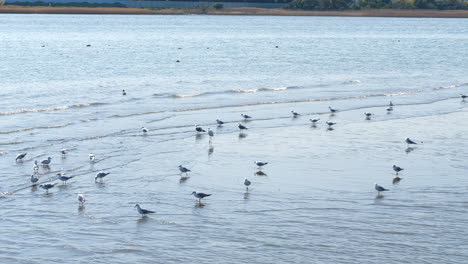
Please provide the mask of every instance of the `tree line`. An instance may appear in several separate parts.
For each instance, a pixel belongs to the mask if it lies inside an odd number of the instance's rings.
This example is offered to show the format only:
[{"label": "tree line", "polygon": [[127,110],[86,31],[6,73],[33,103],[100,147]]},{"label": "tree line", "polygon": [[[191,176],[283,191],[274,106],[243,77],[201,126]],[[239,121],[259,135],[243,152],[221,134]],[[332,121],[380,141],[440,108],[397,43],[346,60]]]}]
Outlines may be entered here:
[{"label": "tree line", "polygon": [[462,0],[356,0],[358,1],[350,0],[295,0],[286,5],[286,8],[292,9],[315,10],[325,10],[368,9],[427,9],[450,10],[468,10],[468,1]]}]

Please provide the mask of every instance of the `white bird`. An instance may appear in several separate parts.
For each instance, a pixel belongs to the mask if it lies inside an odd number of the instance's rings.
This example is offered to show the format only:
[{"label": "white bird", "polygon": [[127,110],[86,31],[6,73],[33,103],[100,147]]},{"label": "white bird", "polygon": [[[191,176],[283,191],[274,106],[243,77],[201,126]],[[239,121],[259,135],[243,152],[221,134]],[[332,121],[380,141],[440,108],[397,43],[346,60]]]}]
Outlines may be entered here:
[{"label": "white bird", "polygon": [[244,181],[244,185],[246,186],[246,190],[248,190],[249,186],[251,185],[251,181],[250,181],[246,178]]},{"label": "white bird", "polygon": [[148,131],[149,130],[145,127],[142,127],[141,129],[144,134],[146,134]]},{"label": "white bird", "polygon": [[199,199],[199,203],[201,203],[201,199],[205,198],[206,197],[211,196],[211,194],[207,194],[199,192],[198,193],[195,191],[193,191],[192,194],[193,195],[197,198]]},{"label": "white bird", "polygon": [[80,192],[77,196],[77,198],[79,202],[80,206],[83,206],[86,201],[86,200],[83,194],[81,193]]},{"label": "white bird", "polygon": [[16,157],[15,161],[18,162],[22,162],[23,160],[27,154],[28,153],[21,153],[23,154],[18,154]]},{"label": "white bird", "polygon": [[293,117],[299,117],[297,116],[301,115],[293,110],[291,112],[293,115]]},{"label": "white bird", "polygon": [[390,191],[389,190],[384,188],[384,187],[381,186],[376,183],[375,182],[375,187],[374,185],[375,190],[379,191],[378,192],[378,195],[380,195],[380,192],[386,191]]},{"label": "white bird", "polygon": [[136,204],[135,206],[137,209],[138,213],[142,215],[143,216],[149,214],[155,213],[156,212],[152,211],[141,208],[139,204]]},{"label": "white bird", "polygon": [[313,122],[311,123],[315,125],[320,119],[310,119],[310,121]]},{"label": "white bird", "polygon": [[39,168],[39,166],[37,161],[36,159],[33,166],[33,170],[36,174],[38,172]]},{"label": "white bird", "polygon": [[248,115],[244,114],[241,114],[241,116],[245,119],[251,119],[252,117]]},{"label": "white bird", "polygon": [[208,128],[209,142],[211,142],[213,137],[214,137],[214,132],[209,128]]},{"label": "white bird", "polygon": [[393,169],[396,173],[397,176],[399,172],[403,170],[404,170],[404,169],[398,166],[394,165],[393,164]]},{"label": "white bird", "polygon": [[93,153],[89,153],[89,160],[92,162],[94,162],[95,158],[95,154]]},{"label": "white bird", "polygon": [[329,107],[329,109],[331,113],[335,113],[338,112],[338,109],[336,109]]}]

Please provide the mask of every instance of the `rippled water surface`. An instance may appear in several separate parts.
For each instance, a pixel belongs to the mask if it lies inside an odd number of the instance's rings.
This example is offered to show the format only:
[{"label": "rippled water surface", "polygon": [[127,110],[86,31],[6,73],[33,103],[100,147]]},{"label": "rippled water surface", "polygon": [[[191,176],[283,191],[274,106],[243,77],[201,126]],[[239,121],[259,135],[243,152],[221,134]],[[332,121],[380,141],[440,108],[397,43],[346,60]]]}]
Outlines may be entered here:
[{"label": "rippled water surface", "polygon": [[[468,185],[467,165],[468,147],[467,104],[459,98],[459,93],[468,93],[468,19],[204,16],[0,15],[0,120],[0,205],[0,258],[2,263],[176,263],[184,262],[253,263],[467,263]],[[34,160],[40,161],[51,156],[51,167],[39,169],[40,182],[58,182],[48,193],[40,188],[29,186]],[[194,124],[214,130],[215,136],[210,144],[208,135],[195,133]],[[141,218],[133,206],[137,203],[157,213]],[[193,190],[213,194],[200,204],[191,194]],[[74,177],[65,185],[54,179],[58,171]],[[403,167],[399,183],[394,180],[393,163]],[[403,141],[407,136],[423,143],[409,149]],[[378,197],[373,183],[378,183],[391,190]],[[111,172],[101,183],[95,183],[94,176],[101,171]],[[193,171],[183,178],[177,168],[181,163]],[[253,165],[256,159],[269,162],[261,172]],[[80,207],[76,197],[81,192],[87,198],[86,206]],[[240,121],[250,129],[240,135],[237,126]],[[23,162],[15,162],[16,154],[28,152]],[[248,192],[243,185],[245,177],[253,182]],[[333,130],[328,130],[324,121],[337,122]],[[335,116],[328,113],[329,105],[340,110]],[[241,113],[252,115],[252,121],[243,122]],[[385,111],[390,100],[395,104],[393,112]],[[215,125],[216,118],[227,122],[222,128]],[[309,118],[321,118],[316,126],[311,126]],[[364,112],[375,113],[371,120],[365,120]],[[291,109],[301,113],[298,118],[291,118]],[[88,160],[90,151],[96,155],[95,163]],[[144,126],[150,130],[145,136],[140,129]],[[62,157],[60,149],[67,149],[67,155]]]}]

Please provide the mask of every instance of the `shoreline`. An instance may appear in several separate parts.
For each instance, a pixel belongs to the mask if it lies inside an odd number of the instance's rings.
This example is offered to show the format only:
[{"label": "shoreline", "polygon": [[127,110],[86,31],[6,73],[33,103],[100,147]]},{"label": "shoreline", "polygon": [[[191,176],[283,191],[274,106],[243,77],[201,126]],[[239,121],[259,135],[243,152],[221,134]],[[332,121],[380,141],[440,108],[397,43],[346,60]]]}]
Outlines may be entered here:
[{"label": "shoreline", "polygon": [[354,17],[403,17],[426,18],[468,18],[468,10],[410,10],[386,9],[332,11],[315,11],[297,10],[275,9],[245,8],[221,9],[222,10],[210,9],[205,10],[197,9],[163,9],[157,10],[137,8],[101,7],[66,7],[30,6],[8,6],[0,6],[0,14],[80,14],[101,15],[105,14],[114,15],[191,15],[195,14],[202,15],[237,15],[260,16],[331,16]]}]

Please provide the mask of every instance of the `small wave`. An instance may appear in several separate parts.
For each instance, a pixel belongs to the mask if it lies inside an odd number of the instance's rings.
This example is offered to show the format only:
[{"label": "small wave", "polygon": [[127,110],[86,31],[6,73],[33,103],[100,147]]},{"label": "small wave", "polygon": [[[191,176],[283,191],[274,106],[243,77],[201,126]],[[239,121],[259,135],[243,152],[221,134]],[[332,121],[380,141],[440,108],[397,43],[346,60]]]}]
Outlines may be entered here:
[{"label": "small wave", "polygon": [[72,123],[64,123],[66,124],[53,125],[47,126],[43,126],[26,128],[16,129],[14,130],[0,131],[0,134],[10,134],[20,132],[28,131],[38,129],[45,129],[60,128],[68,126],[74,124]]},{"label": "small wave", "polygon": [[229,90],[228,92],[233,93],[254,93],[258,91],[260,89],[231,89],[233,90]]},{"label": "small wave", "polygon": [[11,115],[28,113],[43,112],[51,112],[58,111],[75,108],[81,108],[85,107],[101,105],[105,104],[106,103],[95,102],[94,103],[90,103],[76,104],[64,106],[51,107],[43,108],[23,109],[17,109],[12,111],[0,112],[0,115]]},{"label": "small wave", "polygon": [[146,115],[151,114],[155,114],[165,112],[163,111],[152,111],[150,112],[135,113],[125,114],[119,114],[108,116],[111,118],[118,118],[134,116]]},{"label": "small wave", "polygon": [[450,84],[452,85],[443,86],[435,88],[432,89],[435,90],[439,90],[446,89],[450,89],[462,86],[463,85],[465,84]]},{"label": "small wave", "polygon": [[0,145],[15,145],[23,143],[22,141],[17,141],[13,142],[0,142]]},{"label": "small wave", "polygon": [[359,80],[351,80],[343,82],[343,84],[352,84],[361,83],[361,81]]},{"label": "small wave", "polygon": [[260,88],[259,91],[283,91],[291,88],[295,88],[293,87],[276,87],[274,88]]},{"label": "small wave", "polygon": [[385,96],[396,96],[405,95],[421,92],[424,90],[422,89],[415,89],[411,90],[398,92],[393,93],[383,94]]},{"label": "small wave", "polygon": [[6,152],[0,152],[0,156],[2,156],[8,153]]},{"label": "small wave", "polygon": [[224,91],[214,92],[202,92],[190,94],[179,94],[163,93],[153,94],[154,97],[165,98],[187,98],[203,96],[216,94],[243,93],[252,93],[261,92],[269,92],[282,91],[294,88],[299,88],[299,86],[287,86],[283,87],[264,88],[254,89],[256,88],[250,89],[233,89]]}]

